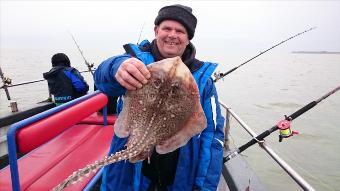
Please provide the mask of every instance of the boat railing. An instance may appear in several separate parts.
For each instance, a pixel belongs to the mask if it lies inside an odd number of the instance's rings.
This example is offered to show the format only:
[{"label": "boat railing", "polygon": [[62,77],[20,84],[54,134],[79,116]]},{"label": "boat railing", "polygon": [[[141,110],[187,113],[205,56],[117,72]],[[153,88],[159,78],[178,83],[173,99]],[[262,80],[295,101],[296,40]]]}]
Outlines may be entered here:
[{"label": "boat railing", "polygon": [[[259,141],[259,146],[265,150],[271,157],[299,186],[304,190],[309,190],[311,191],[316,190],[306,181],[287,163],[277,154],[269,147],[267,143],[263,140],[264,141]],[[222,102],[219,102],[221,106],[225,109],[226,114],[225,115],[226,120],[225,129],[225,136],[224,145],[228,145],[229,140],[228,136],[230,131],[230,118],[233,117],[244,130],[253,138],[257,137],[257,134],[239,117],[232,109]]]}]

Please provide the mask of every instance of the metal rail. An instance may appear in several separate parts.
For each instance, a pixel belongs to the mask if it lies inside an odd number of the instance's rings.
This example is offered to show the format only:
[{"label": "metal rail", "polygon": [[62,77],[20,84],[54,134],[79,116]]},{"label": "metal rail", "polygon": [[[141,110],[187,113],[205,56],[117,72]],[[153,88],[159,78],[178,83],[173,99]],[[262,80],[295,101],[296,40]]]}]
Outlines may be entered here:
[{"label": "metal rail", "polygon": [[[264,149],[276,162],[302,189],[303,187],[303,190],[314,191],[315,189],[306,181],[290,166],[273,151],[265,142],[266,141],[261,141],[257,143],[259,143],[260,147]],[[257,135],[240,117],[230,108],[226,106],[226,104],[219,102],[221,106],[225,109],[226,113],[226,119],[230,119],[230,115],[248,132],[253,138],[257,137]],[[228,134],[230,129],[226,127],[225,131],[226,138]],[[229,120],[226,120],[227,122],[226,126],[230,127]],[[229,139],[225,139],[225,141],[227,140]]]},{"label": "metal rail", "polygon": [[[35,80],[19,83],[15,84],[5,85],[0,86],[0,89],[4,89],[7,90],[4,88],[9,88],[18,86],[25,85],[29,84],[34,83],[45,81],[45,79],[37,79],[39,80]],[[85,73],[90,71],[86,70],[84,71],[80,71],[80,73]],[[95,68],[92,72],[91,70],[91,73],[95,70]]]},{"label": "metal rail", "polygon": [[8,100],[12,100],[11,99],[7,86],[7,82],[9,81],[7,81],[5,76],[4,75],[2,71],[1,66],[0,67],[0,76],[3,84],[2,88],[4,89]]}]

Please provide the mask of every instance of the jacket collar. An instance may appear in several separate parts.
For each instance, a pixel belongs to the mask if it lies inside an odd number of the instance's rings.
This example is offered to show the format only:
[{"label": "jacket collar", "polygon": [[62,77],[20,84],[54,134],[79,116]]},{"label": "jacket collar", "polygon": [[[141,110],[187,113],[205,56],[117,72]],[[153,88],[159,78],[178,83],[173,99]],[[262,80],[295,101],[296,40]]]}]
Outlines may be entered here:
[{"label": "jacket collar", "polygon": [[[181,58],[186,65],[192,73],[199,69],[203,64],[203,62],[198,60],[195,58],[196,52],[196,50],[193,44],[190,42],[186,48]],[[153,40],[150,45],[149,47],[144,48],[144,51],[150,51],[153,56],[156,62],[165,58],[162,56],[161,55],[156,44],[155,40]]]}]

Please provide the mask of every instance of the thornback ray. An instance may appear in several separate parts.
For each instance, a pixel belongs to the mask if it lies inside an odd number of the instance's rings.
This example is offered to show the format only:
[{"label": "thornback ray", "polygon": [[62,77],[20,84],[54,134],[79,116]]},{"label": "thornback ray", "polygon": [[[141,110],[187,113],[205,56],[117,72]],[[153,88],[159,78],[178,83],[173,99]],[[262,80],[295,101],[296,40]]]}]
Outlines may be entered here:
[{"label": "thornback ray", "polygon": [[128,160],[133,163],[146,159],[151,156],[154,149],[160,154],[169,153],[186,144],[190,138],[203,131],[207,124],[205,115],[201,105],[198,87],[191,73],[187,67],[179,57],[175,57],[162,60],[151,64],[146,67],[150,70],[151,77],[148,81],[142,88],[135,91],[127,91],[124,97],[124,106],[114,126],[116,136],[121,138],[128,137],[125,149],[115,153],[91,164],[82,169],[76,171],[52,190],[62,190],[68,186],[79,181],[84,177],[96,171],[100,168],[109,164],[124,160]]}]

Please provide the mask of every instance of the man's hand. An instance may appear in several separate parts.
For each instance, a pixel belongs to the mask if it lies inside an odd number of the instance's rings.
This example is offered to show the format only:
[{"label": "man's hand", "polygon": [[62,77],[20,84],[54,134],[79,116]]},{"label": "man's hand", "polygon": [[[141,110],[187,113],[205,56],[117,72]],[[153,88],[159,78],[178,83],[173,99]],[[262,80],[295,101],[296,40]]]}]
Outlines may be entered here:
[{"label": "man's hand", "polygon": [[118,69],[116,74],[115,77],[118,82],[124,87],[128,90],[135,90],[142,87],[142,85],[147,83],[147,78],[148,80],[151,76],[151,75],[144,63],[143,63],[139,60],[135,58],[129,58],[122,63]]}]

